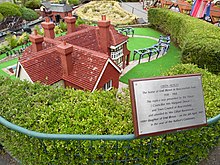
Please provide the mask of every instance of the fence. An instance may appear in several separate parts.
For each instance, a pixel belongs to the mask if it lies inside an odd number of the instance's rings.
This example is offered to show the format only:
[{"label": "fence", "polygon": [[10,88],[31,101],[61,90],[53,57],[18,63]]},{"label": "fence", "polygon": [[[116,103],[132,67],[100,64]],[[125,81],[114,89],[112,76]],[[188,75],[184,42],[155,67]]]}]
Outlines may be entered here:
[{"label": "fence", "polygon": [[[206,146],[210,143],[216,144],[220,138],[218,133],[213,139],[205,137],[204,138],[202,132],[211,131],[207,134],[212,134],[218,131],[219,126],[218,122],[220,119],[220,114],[208,120],[208,126],[201,128],[198,132],[199,142],[195,143],[190,136],[192,134],[189,130],[171,134],[167,134],[160,136],[148,137],[141,139],[135,139],[134,134],[126,135],[91,135],[57,134],[51,134],[41,133],[29,130],[9,122],[2,117],[0,117],[0,122],[8,131],[10,136],[7,135],[7,138],[16,140],[19,136],[20,142],[13,142],[13,145],[18,147],[14,154],[19,156],[22,163],[31,164],[109,164],[181,164],[189,164],[190,157],[195,154],[194,150],[205,152],[211,148]],[[194,156],[192,161],[196,162],[203,157],[195,155]],[[21,154],[24,148],[27,150],[24,155]],[[175,158],[170,157],[170,155],[175,155]],[[187,144],[183,143],[187,141]],[[174,143],[175,141],[179,143]]]}]

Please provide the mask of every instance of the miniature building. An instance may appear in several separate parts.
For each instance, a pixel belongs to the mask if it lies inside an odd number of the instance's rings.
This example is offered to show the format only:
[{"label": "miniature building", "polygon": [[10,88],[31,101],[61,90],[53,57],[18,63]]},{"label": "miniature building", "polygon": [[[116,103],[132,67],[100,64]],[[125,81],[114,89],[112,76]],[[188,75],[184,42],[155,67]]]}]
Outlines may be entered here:
[{"label": "miniature building", "polygon": [[72,7],[67,4],[51,4],[51,2],[42,2],[41,5],[40,10],[41,12],[41,16],[44,17],[49,17],[55,22],[59,22],[60,19],[64,19],[68,14],[68,13],[72,13],[73,10]]},{"label": "miniature building", "polygon": [[48,18],[42,25],[44,29],[44,38],[36,33],[30,35],[31,46],[26,49],[18,63],[17,67],[16,76],[23,80],[25,79],[31,82],[35,82],[39,81],[43,84],[67,87],[67,86],[78,89],[93,91],[96,89],[101,89],[108,90],[113,87],[118,88],[120,74],[122,69],[129,64],[130,54],[129,50],[127,48],[127,41],[128,37],[118,33],[110,23],[110,21],[107,21],[104,15],[101,21],[98,21],[98,26],[81,25],[76,29],[75,24],[76,18],[69,16],[65,18],[68,30],[66,35],[56,38],[54,36],[54,23],[50,22]]}]

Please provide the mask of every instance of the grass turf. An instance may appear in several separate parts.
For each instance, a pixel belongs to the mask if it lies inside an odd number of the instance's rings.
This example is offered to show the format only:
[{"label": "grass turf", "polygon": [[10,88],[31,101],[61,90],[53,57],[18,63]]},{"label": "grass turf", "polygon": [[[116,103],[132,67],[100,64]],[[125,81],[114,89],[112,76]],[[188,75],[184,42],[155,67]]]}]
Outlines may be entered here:
[{"label": "grass turf", "polygon": [[167,70],[180,62],[180,53],[181,55],[180,49],[176,48],[172,43],[167,54],[155,60],[150,62],[142,63],[138,65],[132,69],[123,76],[120,79],[121,82],[128,84],[128,80],[130,79],[137,78],[146,78],[150,77],[159,76],[161,75],[161,73]]},{"label": "grass turf", "polygon": [[12,60],[11,60],[0,64],[0,76],[5,76],[9,77],[13,79],[15,79],[15,76],[13,76],[15,75],[11,76],[3,71],[2,69],[15,64],[17,63],[18,59],[17,58]]},{"label": "grass turf", "polygon": [[161,35],[163,34],[153,29],[149,28],[134,28],[134,35],[151,36],[150,37],[160,38],[158,37]]},{"label": "grass turf", "polygon": [[[136,49],[138,49],[150,47],[158,42],[156,41],[151,39],[143,38],[142,38],[133,37],[129,38],[127,46],[128,48],[129,51],[130,49],[130,61],[133,61],[133,51]],[[135,57],[135,60],[139,59],[139,57],[137,54]]]}]

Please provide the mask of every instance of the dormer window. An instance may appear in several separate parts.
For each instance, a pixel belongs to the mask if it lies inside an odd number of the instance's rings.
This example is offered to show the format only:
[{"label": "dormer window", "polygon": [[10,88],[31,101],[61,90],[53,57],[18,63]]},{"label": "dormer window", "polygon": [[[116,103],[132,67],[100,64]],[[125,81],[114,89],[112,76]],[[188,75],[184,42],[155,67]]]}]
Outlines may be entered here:
[{"label": "dormer window", "polygon": [[123,45],[120,45],[120,46],[113,48],[110,49],[111,53],[111,57],[116,63],[117,64],[121,67],[122,65],[123,49]]}]

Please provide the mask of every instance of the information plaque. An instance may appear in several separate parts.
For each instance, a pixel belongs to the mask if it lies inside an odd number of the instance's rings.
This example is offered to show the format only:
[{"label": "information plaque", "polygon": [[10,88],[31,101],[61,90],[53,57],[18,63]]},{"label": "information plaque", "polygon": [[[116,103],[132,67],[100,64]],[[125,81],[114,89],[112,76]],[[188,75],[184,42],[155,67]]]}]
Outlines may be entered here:
[{"label": "information plaque", "polygon": [[169,132],[182,130],[187,129],[194,128],[207,125],[207,122],[204,104],[204,100],[202,87],[201,74],[191,74],[189,75],[182,75],[174,76],[158,77],[143,79],[131,79],[129,83],[132,105],[132,109],[135,135],[136,137],[148,135],[157,135]]}]

